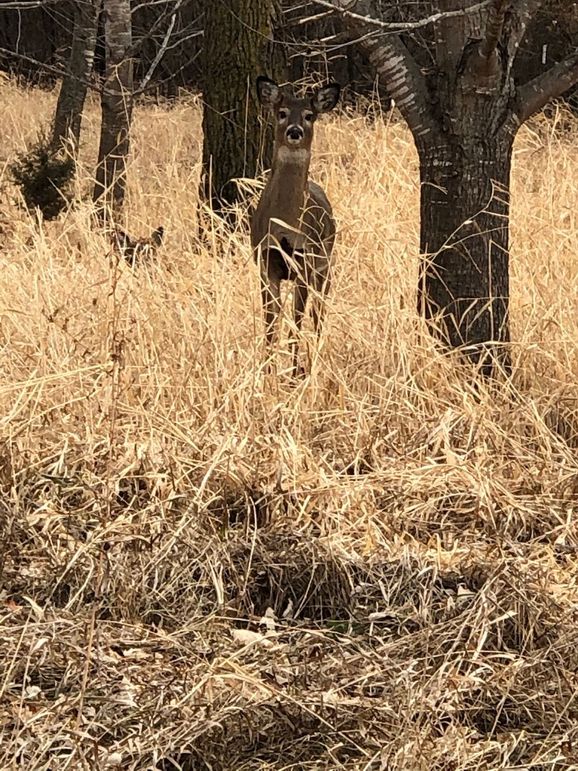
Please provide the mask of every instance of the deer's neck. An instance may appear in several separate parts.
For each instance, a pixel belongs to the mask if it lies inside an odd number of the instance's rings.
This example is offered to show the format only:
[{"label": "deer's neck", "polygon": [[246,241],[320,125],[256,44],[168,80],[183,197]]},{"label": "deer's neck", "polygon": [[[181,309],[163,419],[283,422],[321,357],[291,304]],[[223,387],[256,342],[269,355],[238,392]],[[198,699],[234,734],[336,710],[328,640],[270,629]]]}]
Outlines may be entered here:
[{"label": "deer's neck", "polygon": [[310,160],[310,151],[303,149],[291,150],[283,146],[275,148],[271,172],[267,187],[267,197],[270,208],[270,216],[279,218],[291,225],[297,225],[303,209],[307,185]]}]

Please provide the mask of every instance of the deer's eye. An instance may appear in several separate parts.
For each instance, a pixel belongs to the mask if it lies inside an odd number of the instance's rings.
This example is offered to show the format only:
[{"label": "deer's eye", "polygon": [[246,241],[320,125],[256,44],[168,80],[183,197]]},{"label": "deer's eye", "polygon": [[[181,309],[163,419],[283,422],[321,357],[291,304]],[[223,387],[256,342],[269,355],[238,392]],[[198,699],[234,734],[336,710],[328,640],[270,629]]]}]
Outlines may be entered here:
[{"label": "deer's eye", "polygon": [[306,112],[304,115],[304,120],[308,122],[312,122],[314,117],[313,113],[311,112]]},{"label": "deer's eye", "polygon": [[288,115],[288,111],[284,109],[280,109],[278,113],[278,119],[282,121],[287,119]]}]

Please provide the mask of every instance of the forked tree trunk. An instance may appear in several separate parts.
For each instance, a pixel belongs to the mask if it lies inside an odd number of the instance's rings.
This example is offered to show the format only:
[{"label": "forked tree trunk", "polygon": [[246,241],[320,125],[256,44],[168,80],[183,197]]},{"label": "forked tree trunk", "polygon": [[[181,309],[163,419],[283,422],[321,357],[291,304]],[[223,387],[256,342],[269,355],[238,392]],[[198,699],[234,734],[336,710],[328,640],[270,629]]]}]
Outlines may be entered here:
[{"label": "forked tree trunk", "polygon": [[98,207],[101,218],[112,216],[119,212],[124,201],[126,184],[126,167],[129,149],[133,94],[133,62],[129,55],[132,42],[132,29],[130,0],[104,0],[103,6],[105,15],[105,65],[106,71],[101,100],[102,120],[97,170],[93,198]]},{"label": "forked tree trunk", "polygon": [[204,107],[203,116],[203,175],[201,185],[201,197],[220,213],[239,199],[239,191],[234,179],[242,177],[252,177],[270,166],[272,147],[268,129],[261,122],[255,83],[258,74],[274,75],[275,65],[271,30],[276,0],[213,0],[205,4],[204,23],[204,54],[205,58],[203,92]]},{"label": "forked tree trunk", "polygon": [[541,0],[490,0],[484,5],[475,0],[431,0],[435,41],[430,52],[432,64],[424,75],[394,28],[382,38],[375,35],[373,0],[331,0],[356,35],[412,131],[420,161],[421,197],[421,246],[422,260],[418,290],[418,306],[433,331],[450,349],[460,348],[487,374],[509,370],[509,195],[512,148],[517,130],[528,117],[578,82],[578,51],[540,77],[522,86],[515,86],[511,74],[514,61],[529,24],[541,4]]},{"label": "forked tree trunk", "polygon": [[98,19],[102,0],[77,0],[75,8],[73,36],[69,64],[61,85],[52,129],[52,147],[58,150],[67,140],[71,140],[73,153],[76,155],[79,145],[82,117],[88,86],[88,81],[92,71],[97,35]]}]

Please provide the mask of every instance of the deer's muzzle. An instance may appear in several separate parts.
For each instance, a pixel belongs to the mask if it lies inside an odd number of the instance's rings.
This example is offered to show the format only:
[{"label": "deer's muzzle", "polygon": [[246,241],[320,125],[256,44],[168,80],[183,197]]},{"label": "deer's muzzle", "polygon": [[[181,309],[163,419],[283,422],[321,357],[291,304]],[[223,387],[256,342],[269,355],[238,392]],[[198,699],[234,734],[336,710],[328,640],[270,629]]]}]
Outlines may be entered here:
[{"label": "deer's muzzle", "polygon": [[286,135],[287,141],[290,143],[296,143],[301,141],[304,137],[304,133],[303,128],[297,125],[291,125],[287,128]]}]

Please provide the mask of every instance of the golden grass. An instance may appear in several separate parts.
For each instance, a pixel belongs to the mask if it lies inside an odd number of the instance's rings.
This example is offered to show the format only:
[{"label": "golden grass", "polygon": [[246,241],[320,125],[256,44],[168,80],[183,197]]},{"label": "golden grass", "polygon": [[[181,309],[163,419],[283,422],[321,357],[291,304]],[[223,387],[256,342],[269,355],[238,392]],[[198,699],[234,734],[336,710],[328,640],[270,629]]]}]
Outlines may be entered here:
[{"label": "golden grass", "polygon": [[[285,378],[287,329],[277,359],[280,376],[265,378],[258,284],[245,233],[212,232],[204,245],[197,238],[196,209],[201,138],[199,105],[191,98],[171,109],[143,105],[136,110],[126,217],[128,231],[141,236],[163,223],[166,242],[152,263],[135,273],[109,256],[106,238],[90,229],[90,205],[82,204],[54,223],[41,224],[17,207],[5,166],[52,113],[54,94],[21,90],[8,81],[0,84],[2,155],[0,316],[1,320],[0,589],[0,767],[35,769],[348,769],[352,770],[578,769],[577,499],[578,495],[578,270],[578,127],[565,134],[543,118],[522,131],[516,146],[512,214],[512,322],[515,396],[470,390],[451,361],[439,356],[415,312],[418,230],[418,167],[410,136],[400,122],[343,115],[319,126],[312,175],[327,187],[339,224],[335,282],[321,348],[308,333],[313,373],[295,388]],[[99,123],[95,104],[87,113],[79,193],[89,193]]]}]

